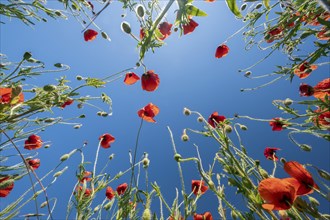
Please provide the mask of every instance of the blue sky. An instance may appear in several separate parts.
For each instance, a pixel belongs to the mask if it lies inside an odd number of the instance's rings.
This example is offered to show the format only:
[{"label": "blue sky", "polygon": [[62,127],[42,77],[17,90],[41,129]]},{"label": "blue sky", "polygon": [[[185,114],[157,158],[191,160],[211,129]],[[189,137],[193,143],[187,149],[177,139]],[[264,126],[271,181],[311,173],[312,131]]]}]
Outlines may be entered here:
[{"label": "blue sky", "polygon": [[[251,92],[240,92],[241,88],[255,87],[269,80],[250,80],[237,71],[254,63],[268,53],[254,48],[249,51],[244,51],[244,42],[240,33],[227,43],[230,49],[228,56],[221,59],[214,59],[215,48],[244,25],[240,20],[236,20],[223,2],[207,3],[199,1],[195,4],[209,14],[206,18],[193,18],[199,25],[192,34],[180,37],[178,32],[172,32],[171,36],[165,40],[166,45],[152,53],[147,54],[144,63],[148,69],[154,70],[160,77],[159,89],[151,93],[142,90],[139,82],[131,86],[124,85],[122,78],[101,89],[88,89],[81,92],[95,96],[105,92],[113,99],[113,115],[106,118],[96,116],[97,109],[86,106],[82,109],[78,109],[75,104],[63,110],[56,109],[51,117],[58,115],[68,117],[86,114],[87,118],[80,121],[84,125],[77,131],[70,126],[55,126],[40,134],[43,140],[51,144],[51,148],[38,150],[41,166],[36,172],[40,175],[57,165],[60,156],[80,146],[87,140],[89,145],[85,148],[86,160],[93,161],[98,142],[98,137],[104,133],[110,133],[116,137],[116,141],[110,149],[101,149],[98,170],[105,164],[110,154],[116,154],[106,171],[112,175],[124,170],[129,166],[128,150],[133,150],[140,121],[136,112],[150,102],[160,107],[160,113],[156,118],[157,124],[144,122],[139,142],[138,159],[147,151],[151,161],[149,169],[149,181],[158,183],[170,204],[175,196],[175,188],[179,186],[179,178],[169,135],[166,126],[171,126],[178,150],[183,157],[187,157],[197,155],[193,143],[197,144],[201,153],[205,168],[211,163],[218,147],[214,141],[204,137],[188,134],[191,139],[188,143],[179,140],[184,128],[202,129],[202,124],[198,123],[195,116],[185,117],[182,112],[184,107],[200,112],[207,118],[214,110],[231,119],[236,113],[253,117],[268,119],[285,116],[271,104],[272,100],[290,98],[294,100],[305,100],[309,98],[299,96],[299,83],[304,82],[314,85],[328,76],[329,66],[322,66],[304,81],[295,78],[291,84],[288,80],[282,80],[265,88]],[[2,17],[6,24],[1,24],[1,52],[7,55],[9,60],[18,61],[25,51],[31,51],[34,57],[43,61],[51,68],[54,63],[64,63],[70,65],[71,70],[61,73],[52,73],[26,81],[27,86],[35,85],[40,86],[46,83],[53,83],[62,75],[66,75],[73,85],[79,85],[75,79],[76,75],[96,77],[102,78],[135,65],[138,60],[138,52],[135,41],[120,30],[120,23],[125,20],[131,23],[133,33],[138,35],[139,27],[134,16],[128,14],[124,19],[120,16],[122,12],[121,5],[115,1],[95,22],[110,35],[111,42],[102,39],[100,35],[93,42],[84,42],[82,28],[74,18],[66,20],[54,20],[49,18],[47,23],[40,22],[31,28],[16,20],[9,21]],[[313,146],[313,151],[309,153],[303,152],[287,138],[286,131],[272,132],[268,123],[255,122],[241,119],[239,122],[248,126],[248,131],[241,133],[243,141],[249,153],[271,172],[273,163],[264,158],[263,151],[266,146],[278,147],[282,149],[278,155],[289,160],[296,160],[302,163],[311,163],[329,171],[329,150],[327,142],[310,136],[299,136],[299,141]],[[49,196],[58,198],[58,203],[54,213],[54,218],[59,219],[63,218],[69,195],[75,182],[75,173],[79,159],[76,154],[68,164],[69,169],[48,192]],[[252,69],[253,74],[260,75],[276,70],[275,66],[289,62],[286,56],[277,51],[274,56]],[[210,211],[215,214],[217,209],[215,197],[209,192],[198,201],[198,212]],[[29,186],[27,177],[17,183],[9,197],[0,201],[4,204],[12,201]],[[199,179],[196,167],[193,163],[182,164],[186,181],[186,188],[190,188],[191,179]],[[113,188],[129,179],[128,175],[112,184]],[[168,21],[173,23],[175,17],[172,10],[168,15]],[[278,177],[287,177],[278,167]],[[309,42],[304,45],[306,52],[312,46]],[[134,71],[141,76],[144,69],[140,68]],[[233,202],[237,207],[241,205],[238,200]],[[31,212],[33,205],[24,211]],[[159,204],[155,198],[154,203]]]}]

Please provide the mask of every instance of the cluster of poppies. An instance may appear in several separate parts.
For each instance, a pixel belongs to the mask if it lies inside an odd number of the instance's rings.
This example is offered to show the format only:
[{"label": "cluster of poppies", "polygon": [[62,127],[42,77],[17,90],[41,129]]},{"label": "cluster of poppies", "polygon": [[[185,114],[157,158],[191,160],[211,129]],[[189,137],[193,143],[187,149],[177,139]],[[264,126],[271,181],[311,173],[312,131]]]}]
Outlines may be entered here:
[{"label": "cluster of poppies", "polygon": [[116,189],[116,192],[110,187],[111,186],[107,186],[106,190],[106,194],[105,194],[108,199],[111,200],[115,197],[116,194],[115,193],[117,192],[118,197],[119,196],[124,194],[128,187],[128,184],[127,183],[123,183],[119,185]]},{"label": "cluster of poppies", "polygon": [[292,177],[280,179],[278,178],[269,178],[265,179],[260,182],[258,187],[258,191],[261,197],[265,203],[261,206],[267,210],[285,210],[290,209],[294,202],[297,197],[305,195],[312,193],[314,189],[318,189],[318,187],[313,179],[312,175],[298,162],[294,161],[284,163],[284,171]]}]

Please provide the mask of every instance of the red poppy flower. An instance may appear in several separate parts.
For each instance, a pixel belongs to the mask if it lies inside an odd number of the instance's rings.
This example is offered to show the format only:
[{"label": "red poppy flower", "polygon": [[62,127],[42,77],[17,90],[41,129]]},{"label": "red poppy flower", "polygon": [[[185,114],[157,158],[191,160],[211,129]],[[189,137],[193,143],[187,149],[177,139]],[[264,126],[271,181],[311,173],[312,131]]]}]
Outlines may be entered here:
[{"label": "red poppy flower", "polygon": [[98,34],[99,33],[94,30],[90,29],[86,30],[84,33],[84,37],[85,41],[93,41],[96,37]]},{"label": "red poppy flower", "polygon": [[278,158],[276,155],[276,151],[281,149],[279,148],[266,147],[264,151],[264,155],[267,159],[272,160],[273,160],[275,159],[277,162]]},{"label": "red poppy flower", "polygon": [[2,186],[1,185],[0,192],[0,197],[7,197],[9,193],[10,193],[14,186],[14,181],[13,181],[10,183],[9,181],[8,184],[4,183],[10,180],[10,176],[1,176],[0,178],[0,182]]},{"label": "red poppy flower", "polygon": [[36,170],[40,165],[40,159],[28,159],[26,160],[30,167],[34,170]]},{"label": "red poppy flower", "polygon": [[0,88],[0,104],[15,104],[24,102],[24,95],[21,91],[18,96],[12,100],[13,90],[12,88]]},{"label": "red poppy flower", "polygon": [[110,200],[112,200],[114,198],[115,194],[114,190],[109,186],[107,186],[106,191],[106,197]]},{"label": "red poppy flower", "polygon": [[314,88],[311,86],[307,84],[303,83],[301,83],[299,87],[300,96],[312,96],[314,93]]},{"label": "red poppy flower", "polygon": [[208,122],[213,128],[217,127],[215,126],[221,122],[224,122],[226,118],[225,116],[218,115],[218,112],[214,112],[209,116],[208,121]]},{"label": "red poppy flower", "polygon": [[101,147],[106,148],[110,148],[110,144],[114,142],[115,140],[115,138],[111,135],[107,133],[102,135],[99,138]]},{"label": "red poppy flower", "polygon": [[61,106],[61,108],[65,108],[65,107],[70,105],[75,101],[72,99],[68,99],[68,100],[64,102]]},{"label": "red poppy flower", "polygon": [[283,128],[287,125],[283,120],[282,118],[273,118],[269,123],[272,128],[273,131],[279,131],[283,130]]},{"label": "red poppy flower", "polygon": [[149,92],[154,91],[158,88],[160,81],[160,80],[157,73],[156,75],[153,70],[150,70],[148,71],[142,75],[141,84],[142,82],[142,89]]},{"label": "red poppy flower", "polygon": [[282,29],[278,27],[276,28],[275,28],[269,31],[268,34],[272,36],[274,36],[278,35],[282,33]]},{"label": "red poppy flower", "polygon": [[196,214],[195,212],[194,216],[194,220],[213,220],[212,214],[209,212],[205,212],[202,214]]},{"label": "red poppy flower", "polygon": [[24,148],[28,150],[33,150],[41,148],[43,143],[39,136],[33,134],[32,136],[31,134],[25,142]]},{"label": "red poppy flower", "polygon": [[284,170],[292,177],[299,181],[300,185],[300,186],[297,191],[297,195],[304,195],[312,193],[314,188],[318,189],[318,187],[314,181],[312,176],[299,162],[293,161],[289,161],[284,164]]},{"label": "red poppy flower", "polygon": [[79,181],[81,183],[85,182],[84,181],[88,182],[91,181],[91,178],[89,177],[92,173],[88,171],[84,171],[83,175],[82,176]]},{"label": "red poppy flower", "polygon": [[330,30],[325,27],[323,27],[318,33],[316,36],[319,40],[329,40],[330,38]]},{"label": "red poppy flower", "polygon": [[[86,188],[84,194],[85,197],[89,197],[91,194],[91,190],[88,188]],[[79,197],[80,195],[80,194],[83,189],[83,187],[82,186],[78,186],[76,190],[77,190],[78,194]]]},{"label": "red poppy flower", "polygon": [[184,35],[186,35],[194,31],[195,29],[199,24],[194,21],[193,19],[189,19],[189,23],[187,24],[185,24],[182,26],[183,28]]},{"label": "red poppy flower", "polygon": [[150,122],[157,122],[154,119],[154,118],[159,112],[159,108],[155,105],[151,103],[150,103],[144,107],[145,108],[139,110],[138,112],[138,116],[140,117],[144,120]]},{"label": "red poppy flower", "polygon": [[263,180],[259,183],[258,190],[261,197],[265,202],[265,204],[262,204],[262,207],[267,210],[285,210],[290,209],[296,197],[296,192],[300,185],[298,181],[293,178],[280,179],[276,178],[268,178]]},{"label": "red poppy flower", "polygon": [[170,37],[171,32],[172,24],[171,24],[167,22],[163,22],[159,25],[159,29],[163,36],[163,37],[159,39],[161,40],[165,40],[169,35]]},{"label": "red poppy flower", "polygon": [[144,28],[143,30],[141,27],[139,36],[141,40],[145,37],[145,33]]},{"label": "red poppy flower", "polygon": [[313,94],[315,98],[317,98],[324,99],[326,95],[329,97],[330,97],[330,78],[327,78],[325,79],[320,82],[315,86],[314,86],[313,90],[314,88],[314,94]]},{"label": "red poppy flower", "polygon": [[306,61],[302,63],[295,69],[294,70],[294,74],[298,76],[301,79],[307,78],[310,74],[312,71],[317,69],[317,65],[311,65],[307,62]]},{"label": "red poppy flower", "polygon": [[216,58],[220,58],[224,57],[228,54],[229,50],[229,47],[227,45],[223,44],[219,46],[218,46],[216,50],[215,56]]},{"label": "red poppy flower", "polygon": [[[320,114],[315,118],[314,119],[314,124],[317,126],[319,126],[323,128],[330,129],[330,111],[326,111],[328,112],[324,112]],[[314,112],[319,112],[322,110],[318,109]]]},{"label": "red poppy flower", "polygon": [[126,73],[124,81],[125,84],[130,85],[134,84],[135,83],[139,80],[140,80],[140,77],[133,72],[129,72],[127,73]]},{"label": "red poppy flower", "polygon": [[208,186],[205,185],[204,181],[196,180],[192,180],[192,190],[195,195],[202,194],[203,194],[208,190]]},{"label": "red poppy flower", "polygon": [[128,184],[126,183],[122,183],[124,184],[120,184],[117,188],[116,190],[118,194],[119,195],[125,194],[124,193],[126,190],[128,186]]}]

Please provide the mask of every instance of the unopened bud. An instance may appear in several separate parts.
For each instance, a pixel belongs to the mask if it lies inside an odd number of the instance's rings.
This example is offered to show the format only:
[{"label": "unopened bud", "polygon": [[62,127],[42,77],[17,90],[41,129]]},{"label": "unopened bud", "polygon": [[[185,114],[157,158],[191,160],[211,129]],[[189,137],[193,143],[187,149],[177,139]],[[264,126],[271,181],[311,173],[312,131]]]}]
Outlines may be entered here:
[{"label": "unopened bud", "polygon": [[258,167],[260,165],[260,161],[259,160],[255,160],[255,165]]},{"label": "unopened bud", "polygon": [[62,68],[63,66],[63,64],[59,63],[55,63],[54,66],[58,68]]},{"label": "unopened bud", "polygon": [[246,131],[248,129],[247,126],[243,125],[240,125],[240,129]]},{"label": "unopened bud", "polygon": [[40,208],[44,208],[47,204],[47,201],[43,202],[40,206]]},{"label": "unopened bud", "polygon": [[241,11],[244,11],[246,9],[247,5],[245,2],[241,7]]},{"label": "unopened bud", "polygon": [[45,85],[43,88],[44,91],[50,92],[56,90],[57,87],[54,85]]},{"label": "unopened bud", "polygon": [[48,144],[43,147],[46,148],[46,149],[50,147],[50,145]]},{"label": "unopened bud", "polygon": [[184,108],[183,111],[184,115],[188,116],[191,115],[191,111],[187,108]]},{"label": "unopened bud", "polygon": [[284,164],[286,163],[286,159],[284,158],[280,158],[280,162]]},{"label": "unopened bud", "polygon": [[139,4],[136,9],[136,11],[137,15],[141,18],[143,18],[145,13],[145,9],[143,5]]},{"label": "unopened bud", "polygon": [[176,153],[174,156],[174,159],[178,162],[180,162],[180,159],[182,159],[182,156],[180,154]]},{"label": "unopened bud", "polygon": [[56,172],[53,176],[54,177],[56,178],[62,175],[64,173],[61,171]]},{"label": "unopened bud", "polygon": [[327,180],[330,180],[330,174],[324,170],[319,169],[317,170],[319,175],[323,178]]},{"label": "unopened bud", "polygon": [[87,116],[83,114],[78,117],[80,118],[85,118]]},{"label": "unopened bud", "polygon": [[232,127],[230,125],[226,125],[224,128],[226,133],[231,133],[232,131]]},{"label": "unopened bud", "polygon": [[76,129],[80,129],[82,125],[83,124],[77,124],[79,125],[74,125],[73,128]]},{"label": "unopened bud", "polygon": [[24,60],[27,60],[31,58],[32,56],[33,55],[29,52],[25,52],[23,56]]},{"label": "unopened bud", "polygon": [[198,117],[197,120],[199,122],[203,122],[203,117]]},{"label": "unopened bud", "polygon": [[68,159],[69,159],[70,155],[68,154],[64,154],[64,155],[60,157],[60,161],[62,161],[62,162]]},{"label": "unopened bud", "polygon": [[258,9],[262,7],[262,3],[258,3],[255,8]]},{"label": "unopened bud", "polygon": [[284,101],[284,105],[286,106],[290,106],[293,102],[294,101],[288,98],[287,97]]},{"label": "unopened bud", "polygon": [[146,208],[143,213],[142,218],[142,220],[151,220],[151,216],[152,218],[151,213],[151,212],[149,208]]},{"label": "unopened bud", "polygon": [[111,41],[111,40],[107,33],[103,31],[102,30],[101,35],[102,37],[107,40]]},{"label": "unopened bud", "polygon": [[267,171],[261,168],[260,170],[259,168],[259,171],[262,177],[264,178],[268,178],[269,175],[268,175]]},{"label": "unopened bud", "polygon": [[250,71],[246,71],[244,75],[245,77],[249,77],[250,76],[252,72]]},{"label": "unopened bud", "polygon": [[112,160],[113,159],[115,155],[113,154],[112,153],[109,157],[109,160]]},{"label": "unopened bud", "polygon": [[102,111],[98,111],[97,114],[99,116],[103,115],[102,114]]},{"label": "unopened bud", "polygon": [[181,140],[185,142],[188,141],[189,141],[189,136],[186,134],[184,134],[181,136]]},{"label": "unopened bud", "polygon": [[46,123],[51,123],[55,121],[55,118],[48,118],[43,121]]},{"label": "unopened bud", "polygon": [[76,81],[77,80],[79,81],[83,79],[83,77],[79,75],[77,75],[76,77]]},{"label": "unopened bud", "polygon": [[128,34],[131,34],[131,28],[128,22],[123,21],[121,24],[122,31]]},{"label": "unopened bud", "polygon": [[145,168],[147,168],[149,166],[150,162],[151,161],[147,158],[144,158],[142,161],[144,169]]},{"label": "unopened bud", "polygon": [[308,197],[308,198],[310,202],[312,205],[313,206],[319,206],[320,204],[318,200],[313,197],[309,196]]},{"label": "unopened bud", "polygon": [[101,116],[103,117],[107,117],[108,115],[108,113],[106,112],[101,112]]},{"label": "unopened bud", "polygon": [[298,146],[303,150],[307,152],[310,152],[312,149],[312,147],[306,144],[302,144]]}]

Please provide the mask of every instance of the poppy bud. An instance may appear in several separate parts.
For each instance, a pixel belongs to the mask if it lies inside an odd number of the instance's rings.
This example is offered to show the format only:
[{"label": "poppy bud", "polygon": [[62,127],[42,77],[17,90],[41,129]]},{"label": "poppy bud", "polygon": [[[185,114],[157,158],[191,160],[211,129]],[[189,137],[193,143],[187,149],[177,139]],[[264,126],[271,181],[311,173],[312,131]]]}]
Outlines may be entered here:
[{"label": "poppy bud", "polygon": [[319,169],[317,170],[319,175],[323,178],[327,180],[330,180],[330,174],[327,172],[323,170]]},{"label": "poppy bud", "polygon": [[83,114],[78,117],[80,118],[85,118],[87,116]]},{"label": "poppy bud", "polygon": [[83,124],[77,124],[79,125],[74,125],[73,128],[76,129],[80,129],[82,125]]},{"label": "poppy bud", "polygon": [[238,218],[237,212],[235,210],[231,210],[231,216],[233,220],[234,218],[234,220]]},{"label": "poppy bud", "polygon": [[184,108],[183,111],[184,115],[188,116],[192,113],[191,112],[188,108]]},{"label": "poppy bud", "polygon": [[102,114],[102,111],[98,111],[97,114],[99,116],[103,115]]},{"label": "poppy bud", "polygon": [[106,117],[108,116],[108,113],[107,112],[103,112],[102,111],[101,116]]},{"label": "poppy bud", "polygon": [[287,97],[284,101],[284,105],[286,106],[290,106],[293,102],[294,101],[288,98]]},{"label": "poppy bud", "polygon": [[58,68],[62,68],[63,66],[63,64],[59,63],[55,63],[54,66]]},{"label": "poppy bud", "polygon": [[121,27],[122,31],[128,34],[131,34],[131,28],[128,22],[123,21],[121,24]]},{"label": "poppy bud", "polygon": [[318,200],[313,197],[309,196],[308,197],[308,198],[310,202],[312,205],[313,206],[319,206],[320,204]]},{"label": "poppy bud", "polygon": [[243,125],[240,125],[240,129],[246,131],[248,129],[247,126]]},{"label": "poppy bud", "polygon": [[114,154],[112,154],[109,156],[109,160],[112,160],[114,158]]},{"label": "poppy bud", "polygon": [[47,204],[47,201],[43,202],[40,206],[40,208],[44,208]]},{"label": "poppy bud", "polygon": [[262,7],[262,3],[258,3],[255,8],[258,9]]},{"label": "poppy bud", "polygon": [[181,162],[180,161],[182,158],[183,157],[179,154],[177,152],[174,156],[174,158],[177,162]]},{"label": "poppy bud", "polygon": [[151,220],[151,212],[149,208],[146,208],[144,211],[142,216],[142,220]]},{"label": "poppy bud", "polygon": [[189,136],[187,134],[183,134],[181,137],[181,140],[185,142],[189,140]]},{"label": "poppy bud", "polygon": [[244,11],[246,9],[247,5],[245,2],[241,7],[241,11]]},{"label": "poppy bud", "polygon": [[249,77],[250,76],[252,72],[250,71],[246,71],[244,75],[245,77]]},{"label": "poppy bud", "polygon": [[32,56],[33,55],[29,52],[25,52],[23,56],[23,59],[26,60],[30,59]]},{"label": "poppy bud", "polygon": [[136,11],[137,15],[141,18],[143,18],[145,13],[145,8],[144,10],[143,4],[142,6],[141,4],[137,6]]},{"label": "poppy bud", "polygon": [[111,41],[111,40],[106,32],[102,31],[101,34],[102,37],[107,40]]},{"label": "poppy bud", "polygon": [[258,167],[260,165],[260,161],[259,160],[255,160],[255,165]]},{"label": "poppy bud", "polygon": [[198,117],[197,120],[199,122],[203,122],[203,117]]},{"label": "poppy bud", "polygon": [[57,87],[54,85],[45,85],[43,88],[44,91],[50,92],[56,90]]},{"label": "poppy bud", "polygon": [[281,161],[284,165],[286,163],[286,159],[284,158],[280,158],[280,163]]},{"label": "poppy bud", "polygon": [[43,121],[46,123],[51,123],[55,121],[55,118],[48,118]]},{"label": "poppy bud", "polygon": [[83,77],[79,75],[77,75],[76,77],[76,81],[77,80],[79,81],[83,79]]},{"label": "poppy bud", "polygon": [[262,177],[264,178],[268,178],[269,175],[268,175],[267,171],[261,168],[260,170],[259,168],[259,171]]},{"label": "poppy bud", "polygon": [[312,149],[312,147],[306,144],[302,144],[298,146],[303,150],[307,152],[310,152]]},{"label": "poppy bud", "polygon": [[60,161],[62,161],[62,162],[68,159],[69,159],[70,155],[69,154],[65,154],[60,157]]},{"label": "poppy bud", "polygon": [[226,125],[224,128],[226,133],[231,133],[232,131],[232,127],[230,125]]},{"label": "poppy bud", "polygon": [[148,168],[149,164],[150,164],[150,160],[148,158],[144,158],[142,161],[143,165],[144,168]]},{"label": "poppy bud", "polygon": [[50,145],[48,144],[43,147],[46,148],[46,149],[50,147]]},{"label": "poppy bud", "polygon": [[56,172],[53,176],[55,178],[56,178],[62,175],[68,168],[68,166],[64,167],[61,171]]}]

